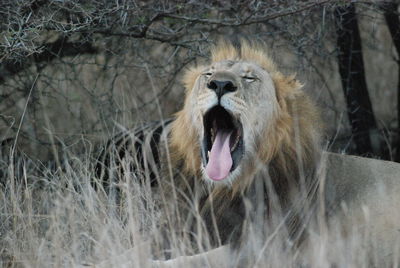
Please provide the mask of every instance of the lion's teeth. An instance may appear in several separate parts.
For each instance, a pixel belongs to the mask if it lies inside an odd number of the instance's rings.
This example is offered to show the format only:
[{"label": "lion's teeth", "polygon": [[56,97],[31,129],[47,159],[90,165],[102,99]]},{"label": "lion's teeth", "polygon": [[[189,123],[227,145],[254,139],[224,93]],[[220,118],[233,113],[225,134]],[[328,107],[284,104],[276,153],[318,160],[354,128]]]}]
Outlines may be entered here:
[{"label": "lion's teeth", "polygon": [[208,159],[210,156],[210,151],[208,151]]},{"label": "lion's teeth", "polygon": [[230,150],[232,152],[233,152],[238,144],[240,138],[239,134],[238,137],[237,135],[234,143]]},{"label": "lion's teeth", "polygon": [[212,144],[214,141],[215,133],[213,128],[211,128],[211,140]]}]

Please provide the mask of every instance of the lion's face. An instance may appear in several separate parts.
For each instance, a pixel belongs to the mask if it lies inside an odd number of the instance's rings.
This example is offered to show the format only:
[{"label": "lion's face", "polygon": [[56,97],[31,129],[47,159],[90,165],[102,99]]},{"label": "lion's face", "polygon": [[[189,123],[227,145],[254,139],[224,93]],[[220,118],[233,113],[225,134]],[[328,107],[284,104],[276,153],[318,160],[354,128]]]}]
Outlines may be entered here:
[{"label": "lion's face", "polygon": [[257,148],[261,143],[266,132],[272,125],[278,106],[274,85],[269,73],[253,62],[224,60],[212,64],[204,69],[197,78],[193,88],[188,95],[186,106],[189,110],[192,126],[195,130],[201,150],[201,168],[205,178],[215,181],[230,181],[245,174],[246,167],[257,161]]}]

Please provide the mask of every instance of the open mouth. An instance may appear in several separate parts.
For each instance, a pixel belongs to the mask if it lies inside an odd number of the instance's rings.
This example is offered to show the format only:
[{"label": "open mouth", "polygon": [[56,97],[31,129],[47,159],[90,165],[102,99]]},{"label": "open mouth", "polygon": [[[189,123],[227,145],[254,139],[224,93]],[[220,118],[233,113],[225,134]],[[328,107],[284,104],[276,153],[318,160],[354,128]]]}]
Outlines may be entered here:
[{"label": "open mouth", "polygon": [[235,119],[230,113],[221,106],[214,106],[204,115],[204,137],[202,147],[202,157],[206,172],[209,178],[216,181],[222,180],[228,176],[232,171],[236,169],[242,159],[244,150],[243,135],[243,130],[242,125],[239,120]]}]

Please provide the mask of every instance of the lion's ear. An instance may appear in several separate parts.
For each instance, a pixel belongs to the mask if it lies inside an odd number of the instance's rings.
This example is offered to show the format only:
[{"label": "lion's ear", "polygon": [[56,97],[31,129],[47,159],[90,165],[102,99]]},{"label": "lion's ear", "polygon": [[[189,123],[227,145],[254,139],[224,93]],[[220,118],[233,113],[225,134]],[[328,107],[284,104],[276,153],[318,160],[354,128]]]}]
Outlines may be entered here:
[{"label": "lion's ear", "polygon": [[186,90],[186,92],[191,91],[195,83],[197,78],[201,75],[202,71],[205,67],[203,66],[192,66],[186,70],[182,79],[182,82]]}]

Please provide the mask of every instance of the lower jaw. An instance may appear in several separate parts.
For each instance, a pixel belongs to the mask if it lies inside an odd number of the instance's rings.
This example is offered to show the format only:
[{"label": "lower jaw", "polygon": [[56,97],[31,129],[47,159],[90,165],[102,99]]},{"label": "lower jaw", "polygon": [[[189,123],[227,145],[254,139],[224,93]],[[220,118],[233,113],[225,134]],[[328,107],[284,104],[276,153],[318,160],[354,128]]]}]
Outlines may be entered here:
[{"label": "lower jaw", "polygon": [[207,174],[206,176],[205,168],[203,165],[203,178],[207,181],[211,183],[220,184],[225,184],[232,181],[232,177],[233,178],[237,176],[237,174],[234,174],[237,172],[237,168],[236,168],[229,173],[225,178],[218,180],[211,179]]}]

